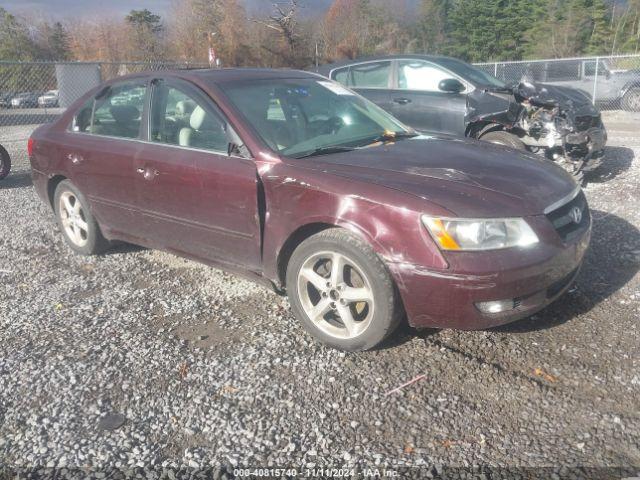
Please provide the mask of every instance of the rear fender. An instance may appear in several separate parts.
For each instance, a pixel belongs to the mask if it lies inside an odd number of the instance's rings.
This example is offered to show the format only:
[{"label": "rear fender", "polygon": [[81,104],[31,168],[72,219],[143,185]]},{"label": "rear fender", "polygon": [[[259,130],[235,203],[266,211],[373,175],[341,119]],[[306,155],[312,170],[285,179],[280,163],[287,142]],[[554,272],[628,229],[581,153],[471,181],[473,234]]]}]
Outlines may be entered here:
[{"label": "rear fender", "polygon": [[640,80],[635,79],[635,80],[630,81],[620,90],[620,94],[619,98],[622,99],[630,89],[638,87],[639,89],[640,87]]}]

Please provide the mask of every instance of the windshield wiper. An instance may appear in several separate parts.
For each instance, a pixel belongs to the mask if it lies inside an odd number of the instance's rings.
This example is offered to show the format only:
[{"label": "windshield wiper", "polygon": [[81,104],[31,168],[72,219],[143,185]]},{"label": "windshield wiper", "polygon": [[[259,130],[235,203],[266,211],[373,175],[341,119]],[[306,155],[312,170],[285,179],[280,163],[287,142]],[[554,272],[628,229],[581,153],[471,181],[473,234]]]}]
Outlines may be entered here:
[{"label": "windshield wiper", "polygon": [[302,155],[294,157],[298,159],[330,154],[346,152],[355,150],[356,148],[352,147],[342,146],[327,146],[323,147],[320,147]]}]

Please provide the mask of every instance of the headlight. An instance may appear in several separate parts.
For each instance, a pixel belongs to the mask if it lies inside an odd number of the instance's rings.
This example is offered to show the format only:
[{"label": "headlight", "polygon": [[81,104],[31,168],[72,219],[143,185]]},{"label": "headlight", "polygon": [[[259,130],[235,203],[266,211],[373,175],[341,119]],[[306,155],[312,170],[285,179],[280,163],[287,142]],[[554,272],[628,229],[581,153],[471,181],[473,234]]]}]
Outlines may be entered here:
[{"label": "headlight", "polygon": [[438,245],[443,250],[463,251],[468,250],[487,250],[500,249],[518,246],[522,247],[534,244],[539,241],[537,236],[525,220],[521,218],[479,219],[439,218],[422,215],[422,221]]}]

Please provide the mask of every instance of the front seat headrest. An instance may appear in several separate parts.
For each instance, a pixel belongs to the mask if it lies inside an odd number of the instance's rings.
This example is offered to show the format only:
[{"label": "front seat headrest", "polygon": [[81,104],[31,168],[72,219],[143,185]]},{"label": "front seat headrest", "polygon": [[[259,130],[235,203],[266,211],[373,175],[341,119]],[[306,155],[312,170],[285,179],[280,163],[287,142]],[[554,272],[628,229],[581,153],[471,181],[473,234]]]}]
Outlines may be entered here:
[{"label": "front seat headrest", "polygon": [[200,106],[196,106],[193,111],[190,117],[190,125],[192,129],[197,130],[214,130],[222,128],[214,119],[213,115],[209,114]]},{"label": "front seat headrest", "polygon": [[129,123],[139,118],[140,114],[138,108],[132,105],[115,105],[110,107],[110,112],[112,116],[117,123]]},{"label": "front seat headrest", "polygon": [[182,101],[178,101],[175,107],[176,115],[181,116],[186,116],[191,114],[195,108],[195,102],[187,100]]}]

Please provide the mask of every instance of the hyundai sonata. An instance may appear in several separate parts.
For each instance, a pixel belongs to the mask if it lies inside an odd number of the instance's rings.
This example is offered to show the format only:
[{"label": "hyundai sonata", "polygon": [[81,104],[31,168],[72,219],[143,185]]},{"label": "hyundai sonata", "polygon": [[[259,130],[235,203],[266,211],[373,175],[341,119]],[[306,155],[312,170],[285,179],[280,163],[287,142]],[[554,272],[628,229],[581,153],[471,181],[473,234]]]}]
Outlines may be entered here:
[{"label": "hyundai sonata", "polygon": [[570,175],[549,161],[525,153],[469,139],[417,134],[364,98],[337,83],[308,72],[230,69],[147,73],[113,79],[86,94],[56,122],[36,129],[28,144],[35,189],[54,212],[65,241],[78,254],[99,254],[115,239],[173,252],[227,270],[237,272],[287,294],[296,317],[314,337],[344,351],[368,349],[383,341],[405,316],[412,326],[482,329],[529,316],[559,297],[575,279],[589,242],[591,222],[585,196]]}]

